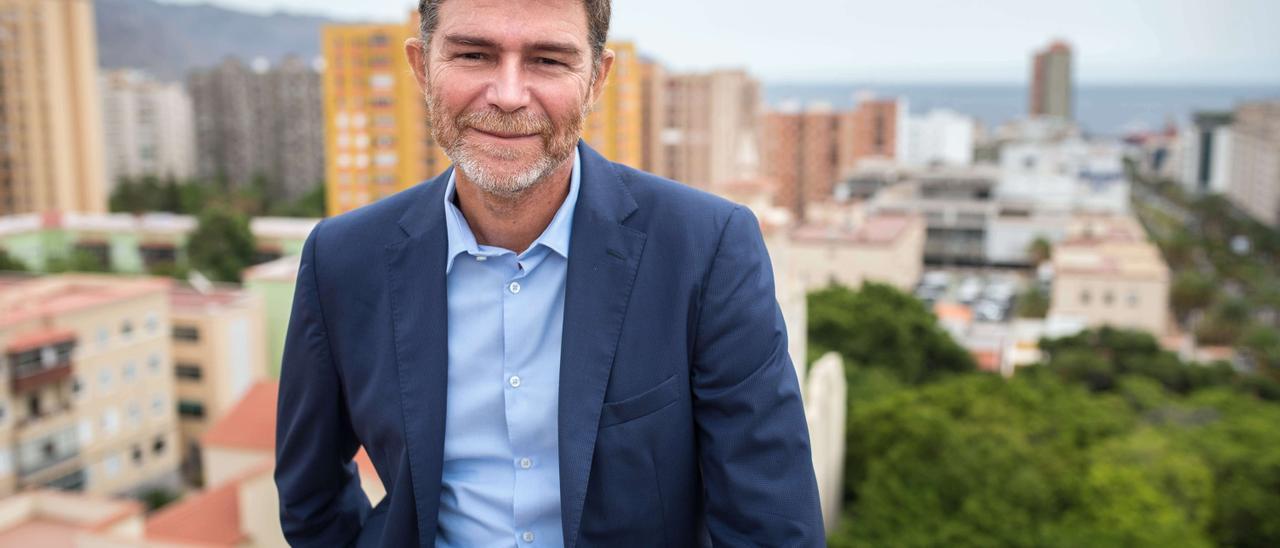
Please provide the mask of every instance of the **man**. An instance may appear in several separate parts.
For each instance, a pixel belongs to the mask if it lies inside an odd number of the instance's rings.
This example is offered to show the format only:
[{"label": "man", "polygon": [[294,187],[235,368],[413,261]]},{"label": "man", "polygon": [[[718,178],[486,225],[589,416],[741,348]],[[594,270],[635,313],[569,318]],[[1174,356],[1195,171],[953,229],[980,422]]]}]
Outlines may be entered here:
[{"label": "man", "polygon": [[[406,54],[429,107],[433,135],[456,165],[443,175],[367,207],[320,222],[305,243],[283,361],[278,410],[276,473],[283,531],[294,546],[812,546],[822,544],[822,526],[801,400],[759,226],[749,211],[724,200],[605,160],[578,140],[584,117],[604,87],[614,56],[604,48],[610,16],[609,0],[421,0],[422,37],[406,41]],[[365,447],[388,493],[372,510],[350,463],[359,446]]]}]

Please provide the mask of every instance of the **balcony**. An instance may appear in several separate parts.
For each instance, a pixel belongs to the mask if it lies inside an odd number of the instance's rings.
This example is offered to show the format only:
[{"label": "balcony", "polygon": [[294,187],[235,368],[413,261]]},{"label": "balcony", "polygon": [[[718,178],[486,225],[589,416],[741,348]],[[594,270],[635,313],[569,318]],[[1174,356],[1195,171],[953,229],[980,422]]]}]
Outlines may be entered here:
[{"label": "balcony", "polygon": [[6,350],[7,361],[10,365],[10,388],[13,393],[20,394],[69,379],[72,374],[72,356],[76,343],[76,334],[70,330],[54,329],[46,329],[22,335],[13,340]]}]

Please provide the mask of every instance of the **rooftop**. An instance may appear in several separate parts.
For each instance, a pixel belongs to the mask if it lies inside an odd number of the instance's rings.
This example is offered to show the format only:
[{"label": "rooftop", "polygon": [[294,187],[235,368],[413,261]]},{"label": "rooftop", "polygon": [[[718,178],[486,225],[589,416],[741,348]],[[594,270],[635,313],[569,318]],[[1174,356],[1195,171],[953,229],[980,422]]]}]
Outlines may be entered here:
[{"label": "rooftop", "polygon": [[168,291],[171,283],[168,279],[160,278],[83,274],[65,274],[52,276],[32,278],[14,283],[0,283],[0,328],[42,317],[53,317],[68,313],[107,305]]},{"label": "rooftop", "polygon": [[135,501],[122,500],[50,490],[40,490],[16,494],[0,500],[0,546],[34,546],[53,548],[78,546],[77,537],[83,533],[100,532],[131,518],[142,518],[143,506]]},{"label": "rooftop", "polygon": [[274,281],[293,282],[300,267],[301,255],[288,255],[278,259],[247,268],[243,274],[243,278],[246,283],[257,281]]},{"label": "rooftop", "polygon": [[914,215],[888,212],[882,212],[866,217],[862,223],[852,226],[844,226],[836,224],[810,223],[795,228],[792,232],[793,239],[799,241],[832,241],[853,244],[888,245],[896,242],[904,236],[912,226],[919,222],[919,218]]}]

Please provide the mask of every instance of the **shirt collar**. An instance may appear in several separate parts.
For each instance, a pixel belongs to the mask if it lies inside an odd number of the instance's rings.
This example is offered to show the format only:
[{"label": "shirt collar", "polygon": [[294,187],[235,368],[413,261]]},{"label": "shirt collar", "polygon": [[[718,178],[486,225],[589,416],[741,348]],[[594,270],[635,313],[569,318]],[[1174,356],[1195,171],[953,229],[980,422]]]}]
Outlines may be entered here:
[{"label": "shirt collar", "polygon": [[[569,190],[564,200],[551,221],[541,234],[520,256],[526,255],[541,246],[545,247],[567,259],[568,258],[573,216],[580,187],[581,171],[581,161],[579,153],[575,147]],[[457,166],[450,173],[444,195],[445,217],[448,241],[448,255],[446,267],[446,274],[451,271],[455,258],[460,254],[465,253],[488,256],[500,254],[493,252],[501,248],[479,245],[464,216],[455,204]]]}]

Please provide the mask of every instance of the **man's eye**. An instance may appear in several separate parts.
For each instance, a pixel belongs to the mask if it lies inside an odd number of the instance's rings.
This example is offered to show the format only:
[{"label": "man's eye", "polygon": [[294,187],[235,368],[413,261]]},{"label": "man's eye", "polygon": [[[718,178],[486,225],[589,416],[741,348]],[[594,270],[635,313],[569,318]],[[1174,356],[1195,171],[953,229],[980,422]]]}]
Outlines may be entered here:
[{"label": "man's eye", "polygon": [[565,64],[555,59],[545,58],[537,58],[536,62],[541,65],[554,66],[562,66]]},{"label": "man's eye", "polygon": [[468,60],[482,60],[486,57],[483,53],[475,52],[468,52],[457,55],[457,58]]}]

